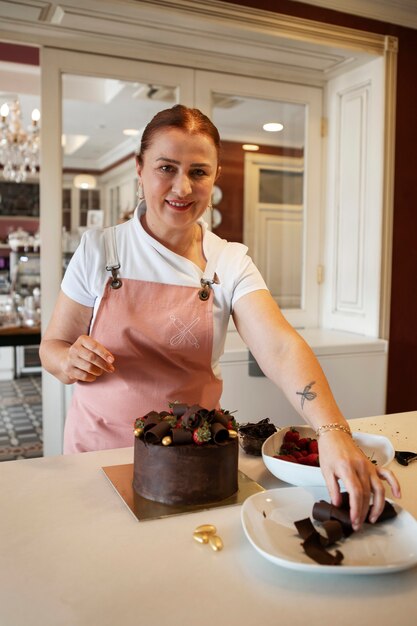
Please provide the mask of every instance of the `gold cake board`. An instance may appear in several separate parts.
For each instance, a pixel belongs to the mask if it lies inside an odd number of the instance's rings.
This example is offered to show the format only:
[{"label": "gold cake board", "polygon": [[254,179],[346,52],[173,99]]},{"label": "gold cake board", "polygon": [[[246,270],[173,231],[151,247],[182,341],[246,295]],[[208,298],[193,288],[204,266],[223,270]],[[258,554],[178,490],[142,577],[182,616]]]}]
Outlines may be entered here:
[{"label": "gold cake board", "polygon": [[238,491],[230,497],[223,500],[207,504],[193,505],[167,505],[149,500],[138,495],[133,489],[133,463],[124,465],[108,466],[102,468],[106,476],[124,502],[139,521],[143,521],[168,517],[174,515],[178,515],[227,506],[241,504],[250,496],[256,493],[266,491],[261,486],[239,470],[238,473]]}]

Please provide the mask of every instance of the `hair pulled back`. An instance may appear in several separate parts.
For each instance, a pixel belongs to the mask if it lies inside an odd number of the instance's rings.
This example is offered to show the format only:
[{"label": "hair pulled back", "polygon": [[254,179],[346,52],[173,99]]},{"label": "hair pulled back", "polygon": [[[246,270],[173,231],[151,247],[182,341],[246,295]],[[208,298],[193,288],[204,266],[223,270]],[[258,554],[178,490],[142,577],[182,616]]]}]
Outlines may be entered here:
[{"label": "hair pulled back", "polygon": [[189,108],[181,104],[177,104],[170,108],[161,111],[156,114],[147,125],[142,135],[140,146],[136,153],[136,157],[139,164],[143,166],[143,158],[145,153],[152,143],[155,134],[162,129],[172,127],[178,128],[193,134],[200,134],[205,135],[212,140],[217,152],[218,162],[220,157],[220,138],[219,133],[216,127],[209,118],[198,109],[194,108]]}]

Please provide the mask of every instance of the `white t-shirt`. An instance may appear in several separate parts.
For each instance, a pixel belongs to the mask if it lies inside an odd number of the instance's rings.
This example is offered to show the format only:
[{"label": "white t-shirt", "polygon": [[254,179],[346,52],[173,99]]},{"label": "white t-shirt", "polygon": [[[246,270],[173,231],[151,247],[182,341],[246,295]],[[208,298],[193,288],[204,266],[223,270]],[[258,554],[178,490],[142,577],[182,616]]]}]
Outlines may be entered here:
[{"label": "white t-shirt", "polygon": [[[169,250],[149,235],[143,228],[139,218],[145,208],[142,203],[131,220],[116,226],[116,245],[120,264],[119,277],[124,278],[201,288],[200,280],[204,275],[203,271],[191,261]],[[267,289],[265,282],[251,259],[247,254],[247,247],[239,243],[229,243],[220,256],[215,270],[219,283],[212,285],[214,297],[213,304],[213,342],[212,365],[214,374],[220,378],[219,360],[223,352],[229,318],[235,304],[242,296],[259,289]],[[106,269],[104,234],[102,230],[88,230],[83,235],[80,243],[69,264],[61,284],[62,291],[74,301],[94,309],[93,320],[98,309],[105,286],[111,274]],[[207,260],[217,253],[224,241],[207,229],[207,225],[201,218],[199,222],[203,230],[203,251]]]}]

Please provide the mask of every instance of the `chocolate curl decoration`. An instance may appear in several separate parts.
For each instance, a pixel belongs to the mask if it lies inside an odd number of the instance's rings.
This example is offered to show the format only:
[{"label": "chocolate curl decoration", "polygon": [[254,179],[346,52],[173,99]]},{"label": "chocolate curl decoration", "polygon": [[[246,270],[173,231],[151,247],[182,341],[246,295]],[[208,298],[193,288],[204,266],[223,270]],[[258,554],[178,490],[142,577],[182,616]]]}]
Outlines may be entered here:
[{"label": "chocolate curl decoration", "polygon": [[218,411],[215,411],[214,418],[213,422],[214,421],[215,423],[219,423],[226,428],[227,428],[230,420],[230,417]]},{"label": "chocolate curl decoration", "polygon": [[157,412],[156,411],[152,411],[146,415],[144,419],[144,432],[145,432],[153,427],[160,422],[161,422],[161,418]]},{"label": "chocolate curl decoration", "polygon": [[194,429],[199,427],[202,423],[203,417],[201,413],[202,407],[196,404],[189,407],[186,411],[182,416],[182,422],[185,428]]},{"label": "chocolate curl decoration", "polygon": [[161,421],[146,431],[144,431],[144,439],[146,443],[151,444],[155,444],[160,443],[164,436],[165,436],[171,431],[171,427],[169,423],[165,420],[161,420]]},{"label": "chocolate curl decoration", "polygon": [[188,405],[183,403],[176,403],[172,405],[172,410],[173,414],[177,417],[181,417],[187,410],[188,409]]},{"label": "chocolate curl decoration", "polygon": [[217,422],[211,424],[210,428],[212,437],[214,442],[219,445],[225,444],[229,438],[229,433],[228,429],[221,424]]},{"label": "chocolate curl decoration", "polygon": [[172,441],[173,445],[180,445],[191,444],[193,441],[193,436],[191,430],[177,429],[174,428],[171,433]]},{"label": "chocolate curl decoration", "polygon": [[218,412],[216,409],[211,409],[213,410],[207,411],[207,414],[205,415],[205,419],[208,425],[210,425],[214,422],[217,421],[216,418],[216,416]]}]

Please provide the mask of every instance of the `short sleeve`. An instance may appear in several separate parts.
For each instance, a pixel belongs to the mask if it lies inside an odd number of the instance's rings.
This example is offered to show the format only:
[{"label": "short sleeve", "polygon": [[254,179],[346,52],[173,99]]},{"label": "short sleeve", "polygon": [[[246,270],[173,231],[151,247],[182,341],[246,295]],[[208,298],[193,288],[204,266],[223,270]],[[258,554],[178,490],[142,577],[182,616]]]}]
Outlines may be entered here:
[{"label": "short sleeve", "polygon": [[247,253],[248,248],[244,244],[233,242],[229,242],[222,254],[218,269],[219,278],[224,288],[228,290],[232,310],[239,299],[247,294],[260,289],[269,290],[261,274],[251,258]]},{"label": "short sleeve", "polygon": [[106,279],[103,236],[102,231],[98,231],[91,230],[85,232],[82,237],[79,245],[69,263],[61,284],[62,291],[71,299],[85,306],[94,307],[96,299],[102,295],[103,290]]}]

